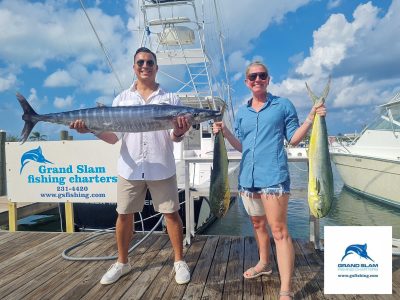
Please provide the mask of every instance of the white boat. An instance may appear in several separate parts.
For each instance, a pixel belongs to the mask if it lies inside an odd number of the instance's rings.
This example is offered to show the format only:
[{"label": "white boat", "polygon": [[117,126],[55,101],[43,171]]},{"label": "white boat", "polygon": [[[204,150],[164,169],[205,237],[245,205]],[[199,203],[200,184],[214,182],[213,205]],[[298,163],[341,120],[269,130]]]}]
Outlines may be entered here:
[{"label": "white boat", "polygon": [[380,106],[380,116],[371,124],[352,142],[347,145],[343,143],[335,143],[330,150],[331,158],[338,170],[346,187],[356,192],[386,203],[400,207],[400,91],[387,103]]}]

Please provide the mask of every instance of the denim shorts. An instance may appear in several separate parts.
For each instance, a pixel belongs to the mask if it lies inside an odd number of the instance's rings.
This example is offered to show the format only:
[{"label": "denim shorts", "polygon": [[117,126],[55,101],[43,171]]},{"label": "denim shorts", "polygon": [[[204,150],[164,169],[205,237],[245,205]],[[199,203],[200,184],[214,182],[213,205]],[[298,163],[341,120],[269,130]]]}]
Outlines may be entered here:
[{"label": "denim shorts", "polygon": [[265,211],[264,206],[261,199],[261,195],[276,195],[280,196],[284,194],[290,194],[290,180],[285,181],[285,182],[268,187],[260,188],[253,187],[251,188],[247,188],[239,187],[239,191],[245,208],[247,212],[250,216],[261,216],[265,215]]}]

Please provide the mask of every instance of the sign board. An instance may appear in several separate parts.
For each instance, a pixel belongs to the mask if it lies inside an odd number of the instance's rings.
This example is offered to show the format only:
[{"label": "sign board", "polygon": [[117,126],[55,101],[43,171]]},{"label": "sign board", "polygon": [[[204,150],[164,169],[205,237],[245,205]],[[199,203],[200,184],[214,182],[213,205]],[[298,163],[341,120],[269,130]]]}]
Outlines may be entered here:
[{"label": "sign board", "polygon": [[8,199],[12,202],[70,202],[93,203],[112,203],[117,201],[117,162],[119,155],[120,143],[112,145],[99,140],[87,141],[51,141],[27,142],[23,144],[15,143],[6,143],[6,170]]}]

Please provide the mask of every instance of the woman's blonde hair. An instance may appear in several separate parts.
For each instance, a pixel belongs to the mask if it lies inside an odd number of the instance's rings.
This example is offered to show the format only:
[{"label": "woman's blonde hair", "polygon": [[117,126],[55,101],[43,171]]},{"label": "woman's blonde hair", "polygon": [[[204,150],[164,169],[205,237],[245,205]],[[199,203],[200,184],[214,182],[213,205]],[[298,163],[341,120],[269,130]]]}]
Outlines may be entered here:
[{"label": "woman's blonde hair", "polygon": [[253,66],[260,66],[264,68],[268,76],[269,76],[269,72],[267,66],[263,63],[260,61],[255,61],[253,62],[252,62],[247,66],[245,76],[246,74],[246,78],[249,73],[250,68]]}]

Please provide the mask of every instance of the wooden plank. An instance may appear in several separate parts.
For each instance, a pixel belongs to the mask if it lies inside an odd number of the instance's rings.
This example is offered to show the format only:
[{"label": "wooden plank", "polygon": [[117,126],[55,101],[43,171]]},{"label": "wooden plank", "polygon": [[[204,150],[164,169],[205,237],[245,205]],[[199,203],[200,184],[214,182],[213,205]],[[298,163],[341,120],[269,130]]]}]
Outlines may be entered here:
[{"label": "wooden plank", "polygon": [[[244,265],[244,270],[254,266],[258,263],[259,259],[259,255],[256,240],[252,237],[245,237]],[[263,299],[263,291],[261,282],[261,277],[251,279],[244,279],[243,292],[243,299]]]},{"label": "wooden plank", "polygon": [[219,238],[218,236],[212,236],[208,237],[196,266],[193,272],[191,280],[188,285],[183,295],[182,299],[200,299],[203,293],[204,288],[208,275],[210,266],[213,259],[218,242]]},{"label": "wooden plank", "polygon": [[137,279],[129,288],[121,298],[122,299],[140,299],[146,291],[153,281],[158,273],[165,264],[167,264],[172,267],[174,260],[168,260],[173,254],[173,250],[170,242],[168,237],[165,237],[167,242],[164,246],[165,247],[155,254],[154,258],[150,260],[151,263],[146,265],[139,277]]},{"label": "wooden plank", "polygon": [[293,288],[297,295],[303,299],[323,299],[324,297],[323,292],[315,279],[323,277],[323,268],[317,268],[314,266],[312,270],[305,256],[301,246],[298,241],[293,241],[293,244],[295,252],[295,275],[293,279],[293,285],[297,289]]},{"label": "wooden plank", "polygon": [[[27,262],[34,261],[34,262],[38,260],[37,256],[39,253],[41,258],[46,252],[51,253],[52,249],[58,249],[58,243],[64,239],[68,238],[67,235],[51,234],[47,234],[50,238],[41,244],[36,246],[31,246],[28,244],[29,239],[21,239],[21,242],[26,243],[28,248],[26,251],[16,254],[14,251],[10,258],[4,261],[0,264],[1,268],[0,269],[3,272],[12,272],[16,270],[24,269]],[[79,237],[84,238],[84,236],[80,236],[76,236]],[[19,234],[18,232],[13,234]]]},{"label": "wooden plank", "polygon": [[[6,299],[19,299],[23,297],[27,297],[30,299],[55,299],[58,292],[67,287],[72,288],[75,280],[83,272],[87,269],[104,262],[90,262],[66,261],[54,253],[54,255],[59,257],[58,260],[60,268],[54,268],[44,271],[37,267],[37,277],[33,280],[24,285],[24,287],[19,289],[14,293],[9,294]],[[96,255],[97,251],[103,251],[104,247],[109,248],[114,246],[110,243],[104,243],[100,241],[94,241],[81,248],[76,252],[82,255]]]},{"label": "wooden plank", "polygon": [[8,231],[3,232],[5,233],[1,233],[0,238],[0,249],[4,247],[7,247],[8,242],[18,238],[20,238],[24,235],[29,235],[29,232],[18,232],[18,233],[17,237],[15,234]]},{"label": "wooden plank", "polygon": [[203,293],[202,299],[222,299],[223,290],[225,279],[231,243],[231,237],[220,237],[214,257],[211,263],[209,272]]},{"label": "wooden plank", "polygon": [[[179,285],[175,282],[174,275],[174,271],[172,270],[172,266],[165,265],[161,270],[161,271],[148,290],[143,296],[143,299],[181,299],[188,285]],[[192,241],[191,245],[185,248],[185,259],[191,272],[191,275],[193,279],[193,273],[196,267],[198,260],[207,241],[207,237],[203,236],[196,236]]]},{"label": "wooden plank", "polygon": [[273,239],[271,235],[270,242],[271,246],[270,247],[270,261],[272,265],[272,269],[273,273],[270,275],[265,275],[261,277],[263,292],[264,299],[269,299],[274,300],[276,299],[280,289],[280,280],[278,267],[276,255],[276,247]]},{"label": "wooden plank", "polygon": [[32,234],[25,235],[23,238],[23,243],[21,243],[21,238],[11,240],[0,249],[0,263],[2,262],[10,259],[10,256],[6,254],[8,253],[12,253],[13,257],[15,254],[23,253],[33,247],[38,246],[39,246],[44,242],[50,238],[51,237],[47,235],[43,235],[39,233],[30,233]]},{"label": "wooden plank", "polygon": [[104,286],[99,283],[100,278],[107,270],[110,264],[110,262],[106,268],[101,269],[101,274],[97,280],[95,284],[82,299],[88,299],[86,300],[97,299],[108,299],[112,297],[113,293],[118,293],[121,295],[127,290],[134,280],[136,280],[140,273],[140,269],[144,268],[144,266],[150,262],[145,260],[155,256],[147,254],[149,253],[153,253],[158,249],[160,249],[160,245],[165,242],[165,238],[156,235],[152,235],[146,240],[142,244],[133,251],[133,257],[130,257],[130,262],[132,267],[132,271],[125,276],[120,279],[117,283],[109,285]]},{"label": "wooden plank", "polygon": [[242,299],[243,281],[244,279],[242,274],[244,271],[243,262],[244,252],[244,238],[240,237],[232,237],[230,250],[225,281],[223,293],[222,298],[228,300]]},{"label": "wooden plank", "polygon": [[6,295],[11,299],[15,298],[13,299],[19,299],[34,290],[41,282],[53,277],[56,274],[68,266],[68,262],[64,264],[64,261],[59,253],[60,249],[58,246],[65,246],[65,242],[77,242],[83,239],[84,236],[77,235],[72,237],[64,236],[62,241],[64,242],[55,247],[45,247],[33,254],[25,257],[26,259],[22,261],[22,266],[18,268],[15,268],[15,271],[10,273],[6,278],[1,278],[1,281],[5,281],[9,283],[4,285],[0,282],[0,293],[4,299]]},{"label": "wooden plank", "polygon": [[[185,258],[192,272],[192,282],[186,285],[179,285],[175,283],[172,269],[173,253],[168,237],[164,235],[153,235],[135,250],[130,257],[134,269],[114,284],[107,286],[100,285],[98,281],[111,263],[107,261],[89,262],[65,261],[60,254],[67,247],[94,234],[84,233],[35,233],[23,232],[9,233],[0,231],[0,247],[3,251],[0,259],[4,255],[9,258],[0,263],[0,299],[113,299],[222,299],[276,299],[279,291],[279,274],[276,270],[276,250],[272,241],[272,250],[271,257],[274,271],[273,275],[250,280],[243,280],[242,274],[245,267],[254,265],[258,260],[258,252],[254,238],[196,236],[191,246],[185,249]],[[293,278],[293,288],[296,292],[295,299],[339,299],[382,300],[399,299],[400,283],[400,257],[393,257],[393,295],[323,295],[323,253],[316,251],[309,242],[294,240],[296,272]],[[75,255],[91,255],[116,254],[114,235],[103,235],[71,252]],[[15,249],[26,249],[16,254]],[[135,235],[135,239],[139,239],[140,235]]]}]

